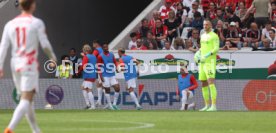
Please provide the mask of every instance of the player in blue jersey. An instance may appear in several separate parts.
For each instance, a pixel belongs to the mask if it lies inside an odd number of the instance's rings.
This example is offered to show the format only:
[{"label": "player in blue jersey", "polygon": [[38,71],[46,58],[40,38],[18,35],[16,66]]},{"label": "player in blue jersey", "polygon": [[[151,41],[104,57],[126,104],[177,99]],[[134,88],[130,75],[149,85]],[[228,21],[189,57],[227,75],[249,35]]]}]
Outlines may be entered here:
[{"label": "player in blue jersey", "polygon": [[134,89],[137,88],[136,82],[138,75],[137,66],[139,63],[138,61],[131,56],[125,54],[125,49],[122,48],[118,50],[118,53],[120,57],[119,63],[120,61],[119,67],[121,67],[121,70],[124,74],[125,80],[127,84],[127,90],[128,90],[131,97],[136,106],[137,111],[138,110],[141,110],[142,108],[139,103],[137,98],[134,92]]},{"label": "player in blue jersey", "polygon": [[[195,90],[198,86],[198,84],[195,78],[192,74],[189,74],[187,67],[187,63],[181,63],[180,75],[179,73],[178,78],[178,82],[177,99],[180,99],[179,96],[180,94],[181,99],[181,109],[179,110],[187,110],[191,108],[193,108],[195,111],[195,104],[192,100],[193,96],[194,98]],[[189,102],[190,101],[193,103],[189,104]]]},{"label": "player in blue jersey", "polygon": [[[99,73],[102,83],[103,87],[105,90],[105,95],[109,109],[114,110],[118,110],[117,102],[119,97],[120,91],[120,87],[118,82],[115,76],[115,74],[117,70],[117,62],[113,53],[111,52],[109,52],[108,44],[104,42],[103,47],[103,53],[101,53],[98,57],[99,69],[100,75]],[[111,102],[110,93],[111,89],[109,88],[113,87],[115,91],[113,105]]]},{"label": "player in blue jersey", "polygon": [[[102,82],[99,76],[98,75],[98,79],[96,81],[97,90],[98,94],[98,99],[96,103],[96,106],[98,106],[102,105],[101,100],[102,102],[102,97],[103,91]],[[94,48],[93,55],[95,55],[97,58],[102,52],[103,54],[103,51],[102,46],[101,46],[99,41],[98,40],[94,40],[93,43],[93,50]]]},{"label": "player in blue jersey", "polygon": [[92,54],[92,49],[88,44],[83,46],[83,51],[84,55],[83,57],[82,66],[80,70],[79,69],[79,73],[82,72],[82,76],[84,80],[82,86],[81,86],[83,93],[84,98],[87,106],[86,109],[90,109],[94,110],[95,108],[94,96],[92,92],[93,87],[93,83],[94,83],[97,77],[97,70],[96,66],[97,62],[97,58],[96,56]]}]

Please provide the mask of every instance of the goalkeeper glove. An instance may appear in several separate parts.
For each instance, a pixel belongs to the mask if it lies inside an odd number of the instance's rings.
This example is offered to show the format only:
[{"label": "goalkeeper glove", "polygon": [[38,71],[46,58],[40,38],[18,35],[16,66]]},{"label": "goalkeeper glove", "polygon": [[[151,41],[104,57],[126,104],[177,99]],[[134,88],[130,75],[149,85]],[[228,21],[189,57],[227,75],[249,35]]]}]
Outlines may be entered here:
[{"label": "goalkeeper glove", "polygon": [[197,51],[194,57],[194,59],[197,64],[200,63],[200,59],[201,61],[200,56],[200,51],[201,50]]},{"label": "goalkeeper glove", "polygon": [[206,54],[206,55],[201,58],[200,62],[203,63],[205,62],[207,58],[211,56],[213,54],[210,52]]}]

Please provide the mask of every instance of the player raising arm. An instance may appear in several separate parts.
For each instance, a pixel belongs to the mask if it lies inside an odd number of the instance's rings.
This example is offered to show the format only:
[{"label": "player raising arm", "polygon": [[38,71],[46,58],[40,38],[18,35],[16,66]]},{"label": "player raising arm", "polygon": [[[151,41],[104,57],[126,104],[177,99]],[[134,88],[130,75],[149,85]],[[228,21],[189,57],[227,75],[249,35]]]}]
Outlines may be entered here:
[{"label": "player raising arm", "polygon": [[[4,133],[12,133],[25,114],[33,132],[34,133],[41,133],[35,119],[35,114],[33,100],[34,96],[38,91],[39,74],[37,56],[38,58],[38,47],[40,43],[43,50],[46,54],[52,61],[56,61],[56,57],[49,42],[46,34],[46,30],[43,21],[37,18],[32,15],[36,8],[35,0],[19,0],[20,7],[22,11],[21,15],[18,16],[6,24],[4,30],[0,47],[0,77],[3,77],[3,68],[4,62],[9,46],[12,45],[12,50],[11,67],[13,79],[15,85],[17,89],[17,92],[21,94],[21,99],[18,105],[15,110],[11,121],[7,128],[5,129]],[[54,67],[53,62],[50,66]]]},{"label": "player raising arm", "polygon": [[129,92],[132,99],[136,106],[137,111],[138,110],[141,110],[142,108],[139,103],[137,98],[134,92],[134,89],[137,87],[136,82],[138,75],[136,68],[136,67],[139,63],[138,61],[131,56],[125,54],[125,49],[122,49],[122,48],[118,50],[118,53],[120,57],[120,62],[119,66],[121,67],[124,74],[125,80],[127,84],[127,89]]},{"label": "player raising arm", "polygon": [[[217,110],[216,106],[217,92],[214,82],[215,82],[216,68],[216,61],[217,53],[219,50],[219,38],[217,34],[212,31],[212,25],[210,21],[211,20],[205,20],[204,23],[204,28],[205,32],[202,34],[200,42],[201,44],[201,48],[195,55],[195,60],[199,65],[199,79],[202,83],[202,92],[205,103],[205,107],[199,111],[215,111]],[[209,97],[210,97],[209,90],[210,88],[212,102],[212,106],[210,106],[210,102]]]},{"label": "player raising arm", "polygon": [[177,80],[178,78],[178,86],[177,95],[177,99],[179,99],[179,94],[181,98],[181,106],[180,110],[187,110],[193,108],[195,111],[195,104],[193,101],[190,105],[188,102],[189,101],[194,97],[195,91],[195,90],[198,86],[198,84],[195,78],[191,73],[190,75],[187,68],[187,64],[181,64],[181,68],[180,70],[181,74],[179,74]]}]

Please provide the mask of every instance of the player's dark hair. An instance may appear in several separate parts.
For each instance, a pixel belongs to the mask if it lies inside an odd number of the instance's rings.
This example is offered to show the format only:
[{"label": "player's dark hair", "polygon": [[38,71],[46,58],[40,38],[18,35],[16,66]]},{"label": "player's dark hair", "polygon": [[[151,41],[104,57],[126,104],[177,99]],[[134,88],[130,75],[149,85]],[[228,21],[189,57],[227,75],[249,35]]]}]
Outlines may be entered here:
[{"label": "player's dark hair", "polygon": [[125,52],[126,52],[124,48],[120,48],[120,52],[123,54],[125,54]]},{"label": "player's dark hair", "polygon": [[100,41],[98,40],[93,40],[93,43],[96,43],[100,44]]},{"label": "player's dark hair", "polygon": [[109,42],[108,41],[104,41],[102,44],[102,46],[107,45],[109,45]]},{"label": "player's dark hair", "polygon": [[35,3],[35,0],[20,0],[19,3],[19,4],[22,9],[22,10],[27,11],[29,11],[33,3]]}]

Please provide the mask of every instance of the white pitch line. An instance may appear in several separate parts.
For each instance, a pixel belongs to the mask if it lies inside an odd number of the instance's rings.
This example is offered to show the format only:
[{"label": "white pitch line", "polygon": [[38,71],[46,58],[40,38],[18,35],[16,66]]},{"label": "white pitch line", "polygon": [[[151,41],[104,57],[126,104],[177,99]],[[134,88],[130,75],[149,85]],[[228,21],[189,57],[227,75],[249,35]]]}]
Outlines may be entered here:
[{"label": "white pitch line", "polygon": [[[74,127],[67,128],[51,129],[47,129],[47,131],[65,131],[69,132],[82,131],[101,130],[132,130],[140,129],[151,128],[155,126],[156,125],[152,123],[138,122],[130,122],[116,121],[112,121],[96,120],[72,120],[70,121],[79,122],[86,122],[84,123],[90,122],[94,122],[111,123],[115,123],[130,124],[137,125],[139,126],[129,127],[108,128],[108,126],[107,126],[103,128],[90,128]],[[28,129],[21,129],[19,130],[15,130],[18,131],[25,131]],[[60,123],[61,121],[62,120],[54,120],[55,122]],[[65,120],[67,121],[62,121],[63,122],[67,122],[70,120]]]}]

